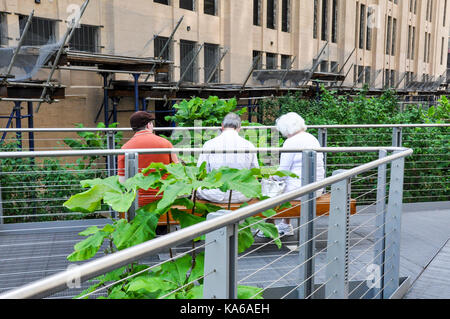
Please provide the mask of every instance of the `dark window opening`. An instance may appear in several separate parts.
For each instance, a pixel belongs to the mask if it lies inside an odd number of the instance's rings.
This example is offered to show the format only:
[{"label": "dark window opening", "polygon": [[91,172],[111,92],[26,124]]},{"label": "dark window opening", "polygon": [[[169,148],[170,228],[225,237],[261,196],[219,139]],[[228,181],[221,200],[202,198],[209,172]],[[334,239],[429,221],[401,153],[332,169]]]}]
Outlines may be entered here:
[{"label": "dark window opening", "polygon": [[327,73],[329,69],[329,65],[328,61],[324,60],[320,62],[320,69],[319,67],[320,72],[322,72]]},{"label": "dark window opening", "polygon": [[75,28],[73,35],[69,43],[69,47],[74,50],[80,51],[91,52],[100,52],[99,37],[99,27],[95,26],[83,25],[79,25],[81,27]]},{"label": "dark window opening", "polygon": [[6,16],[5,14],[0,12],[0,45],[6,45],[8,44],[8,40],[7,35],[8,37],[7,28]]},{"label": "dark window opening", "polygon": [[179,5],[180,8],[188,10],[194,11],[195,7],[194,6],[194,0],[180,0]]},{"label": "dark window opening", "polygon": [[291,56],[287,55],[281,55],[281,69],[286,70],[290,69],[291,65]]},{"label": "dark window opening", "polygon": [[267,53],[266,56],[266,69],[268,70],[272,70],[277,69],[277,54],[269,53]]},{"label": "dark window opening", "polygon": [[313,38],[316,39],[317,39],[318,27],[318,0],[314,0],[314,6],[313,23]]},{"label": "dark window opening", "polygon": [[[47,44],[56,42],[56,21],[48,19],[33,17],[31,24],[24,39],[23,45],[36,46],[46,45]],[[19,23],[20,33],[22,36],[27,20],[28,20],[28,16],[19,15]]]},{"label": "dark window opening", "polygon": [[386,51],[385,53],[389,55],[390,54],[391,44],[392,26],[392,17],[388,16],[387,31],[386,29],[387,34],[386,41]]},{"label": "dark window opening", "polygon": [[195,42],[183,40],[180,40],[180,77],[183,76],[182,81],[189,82],[197,82],[197,63],[196,58],[194,61],[195,53],[196,55],[197,46]]},{"label": "dark window opening", "polygon": [[220,60],[220,49],[219,45],[205,43],[204,48],[204,78],[205,84],[209,79],[209,83],[220,83],[220,66],[218,65]]},{"label": "dark window opening", "polygon": [[366,44],[366,50],[368,50],[370,51],[372,47],[372,26],[370,22],[371,21],[373,20],[374,10],[374,8],[370,7],[368,7],[367,12],[367,25]]},{"label": "dark window opening", "polygon": [[204,13],[207,14],[211,15],[215,15],[217,14],[216,7],[216,0],[204,0]]},{"label": "dark window opening", "polygon": [[365,27],[366,10],[365,5],[361,4],[360,13],[360,19],[359,38],[359,47],[360,49],[364,49],[365,40],[365,36],[366,26]]},{"label": "dark window opening", "polygon": [[262,68],[262,52],[260,51],[253,51],[252,55],[253,57],[253,64],[255,65],[255,69],[257,70],[261,70]]},{"label": "dark window opening", "polygon": [[338,2],[337,0],[333,0],[332,7],[332,35],[331,39],[333,43],[337,43],[338,29]]},{"label": "dark window opening", "polygon": [[328,0],[322,0],[322,23],[321,38],[323,41],[327,41],[328,39]]},{"label": "dark window opening", "polygon": [[167,41],[170,39],[166,37],[161,37],[159,36],[154,39],[154,56],[158,58],[160,58],[164,60],[171,60],[172,56],[172,47],[171,43],[167,44]]},{"label": "dark window opening", "polygon": [[260,26],[261,24],[261,18],[260,20],[261,14],[261,0],[253,0],[253,25]]},{"label": "dark window opening", "polygon": [[276,13],[276,7],[275,0],[267,0],[267,28],[274,29],[275,29]]},{"label": "dark window opening", "polygon": [[169,2],[169,0],[152,0],[156,3],[160,3],[161,4],[167,5],[171,4]]},{"label": "dark window opening", "polygon": [[290,0],[282,0],[282,31],[285,32],[290,32]]}]

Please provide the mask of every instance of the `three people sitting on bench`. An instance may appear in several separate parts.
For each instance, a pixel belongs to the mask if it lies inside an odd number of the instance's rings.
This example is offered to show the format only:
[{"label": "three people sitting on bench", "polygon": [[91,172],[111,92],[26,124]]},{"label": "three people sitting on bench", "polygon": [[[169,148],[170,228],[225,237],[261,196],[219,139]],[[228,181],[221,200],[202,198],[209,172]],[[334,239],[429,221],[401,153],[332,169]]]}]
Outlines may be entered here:
[{"label": "three people sitting on bench", "polygon": [[[153,127],[154,115],[141,111],[132,115],[130,119],[130,125],[136,133],[121,149],[157,148],[173,148],[172,143],[153,134]],[[319,141],[312,135],[306,132],[307,128],[302,117],[294,112],[281,116],[276,122],[276,128],[286,139],[282,148],[316,148],[320,147]],[[255,145],[238,135],[241,128],[241,119],[236,113],[229,113],[222,122],[222,133],[217,137],[205,143],[203,147],[204,150],[232,150],[241,149],[256,150]],[[259,168],[256,151],[251,153],[200,154],[197,165],[199,166],[206,161],[208,172],[221,167],[227,167],[239,169]],[[282,177],[286,184],[285,193],[301,187],[302,159],[302,152],[297,153],[281,153],[279,170],[286,170],[295,173],[300,178]],[[243,203],[251,200],[238,191],[232,191],[230,200],[230,191],[224,193],[218,189],[207,190],[201,189],[197,191],[198,198],[215,203]],[[164,164],[179,163],[176,154],[141,154],[139,158],[139,171],[154,162],[160,162]],[[139,207],[159,199],[162,195],[156,195],[158,191],[152,189],[145,191],[139,190]],[[284,219],[277,225],[280,235],[290,235],[294,233],[289,219]],[[317,153],[317,167],[316,178],[317,182],[324,179],[325,171],[322,153]],[[118,156],[118,169],[121,183],[125,180],[125,169],[124,156]],[[318,190],[317,197],[321,194],[323,190]]]}]

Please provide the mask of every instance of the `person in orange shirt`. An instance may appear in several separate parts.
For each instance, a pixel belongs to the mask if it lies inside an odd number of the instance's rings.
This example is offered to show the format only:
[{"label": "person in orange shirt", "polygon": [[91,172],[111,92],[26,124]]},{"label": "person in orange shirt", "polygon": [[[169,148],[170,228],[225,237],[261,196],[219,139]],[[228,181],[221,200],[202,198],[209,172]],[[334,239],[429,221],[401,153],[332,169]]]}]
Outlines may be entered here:
[{"label": "person in orange shirt", "polygon": [[[132,138],[127,143],[122,146],[122,149],[139,149],[162,148],[173,148],[173,145],[167,140],[154,134],[153,130],[154,124],[154,115],[144,111],[140,111],[133,114],[130,118],[130,124],[132,129],[136,132]],[[167,164],[179,162],[176,154],[140,154],[138,159],[139,163],[139,172],[153,163],[160,163]],[[138,203],[139,207],[147,205],[161,198],[163,195],[156,195],[159,190],[155,189],[144,190],[140,189],[138,195]],[[119,179],[121,183],[125,182],[125,155],[118,155],[118,171]]]}]

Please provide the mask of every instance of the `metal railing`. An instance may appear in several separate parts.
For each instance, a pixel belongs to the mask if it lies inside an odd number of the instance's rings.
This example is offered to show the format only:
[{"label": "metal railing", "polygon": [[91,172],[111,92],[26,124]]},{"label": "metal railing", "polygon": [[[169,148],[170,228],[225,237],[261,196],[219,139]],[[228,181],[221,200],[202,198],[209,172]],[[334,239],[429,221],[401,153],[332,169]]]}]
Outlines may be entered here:
[{"label": "metal railing", "polygon": [[[79,151],[79,157],[89,157],[82,165],[76,165],[75,161],[63,157],[65,153],[56,153],[44,163],[42,159],[34,161],[31,158],[23,161],[8,162],[8,165],[3,165],[0,173],[0,223],[10,223],[64,219],[76,219],[84,216],[79,213],[68,212],[61,204],[75,192],[81,190],[79,180],[117,175],[117,166],[115,156],[121,152],[116,150],[105,157],[101,151],[88,152],[93,145],[89,146],[85,143]],[[404,146],[414,149],[414,154],[405,167],[405,176],[404,201],[409,203],[446,201],[449,197],[450,185],[448,170],[450,160],[448,124],[379,124],[377,125],[314,125],[308,127],[308,131],[315,134],[323,147],[365,147],[369,145]],[[24,129],[0,129],[0,134],[17,133],[23,144],[22,147],[8,147],[9,151],[23,151],[33,144],[33,149],[41,151],[59,148],[63,151],[72,149],[69,145],[62,143],[65,137],[82,144],[86,140],[74,133],[102,132],[102,144],[105,150],[121,147],[116,133],[127,135],[121,140],[122,144],[133,135],[131,129],[123,128],[50,128]],[[352,168],[376,158],[374,154],[365,153],[339,154],[325,154],[326,176],[330,176],[335,170]],[[200,127],[190,128],[176,127],[174,128],[155,128],[156,132],[173,132],[175,137],[179,135],[188,135],[190,140],[183,145],[173,143],[178,147],[201,147],[203,143],[221,130],[217,127]],[[278,146],[280,136],[274,126],[243,127],[241,134],[260,147]],[[373,191],[377,180],[372,176],[355,183],[352,188],[352,196],[360,199],[360,203],[370,204],[375,198]],[[7,135],[5,142],[16,141],[16,136]],[[200,133],[200,138],[190,136],[193,132]],[[39,219],[32,216],[40,213]]]},{"label": "metal railing", "polygon": [[[118,252],[94,260],[27,285],[3,293],[0,298],[37,298],[53,296],[56,292],[65,290],[75,281],[83,282],[136,261],[142,261],[148,268],[118,281],[110,282],[79,297],[97,296],[105,293],[108,289],[146,272],[196,251],[205,252],[205,263],[203,275],[194,282],[187,282],[158,298],[165,298],[178,293],[188,286],[203,281],[203,298],[237,298],[240,285],[258,285],[261,289],[260,294],[267,298],[367,298],[389,298],[394,296],[401,283],[399,271],[400,256],[399,252],[403,186],[404,159],[414,152],[410,149],[395,147],[366,147],[358,148],[347,147],[343,148],[293,149],[258,149],[253,152],[271,151],[276,152],[303,152],[304,163],[302,177],[303,188],[232,211],[220,211],[208,215],[208,220]],[[261,253],[274,245],[275,239],[257,242],[246,252],[239,255],[237,249],[237,240],[243,229],[238,224],[245,219],[300,197],[301,214],[295,228],[299,235],[294,248],[280,251],[270,256]],[[336,171],[333,175],[321,181],[315,181],[315,160],[317,152],[327,153],[374,152],[379,159],[345,170]],[[101,155],[113,155],[129,153],[169,153],[165,150],[131,150],[48,152],[18,152],[0,153],[0,158],[17,157]],[[377,185],[372,191],[376,193],[376,199],[369,205],[353,207],[351,202],[359,199],[351,198],[350,188],[356,181],[376,175]],[[325,188],[330,198],[329,213],[317,215],[316,208],[320,200],[316,191]],[[161,254],[171,248],[180,253],[170,258],[148,259],[156,254]],[[193,247],[182,245],[206,233],[206,238]],[[372,284],[368,284],[367,273],[368,269],[375,269]],[[187,149],[171,149],[173,153],[185,152]],[[195,153],[203,153],[202,149],[188,149]],[[391,167],[389,182],[387,174],[389,162]],[[33,243],[12,243],[12,245],[29,245]],[[249,152],[248,150],[237,150],[232,153]],[[276,269],[278,278],[272,274]],[[19,258],[10,258],[20,262]],[[274,279],[267,283],[267,278]],[[387,185],[389,190],[386,196]]]}]

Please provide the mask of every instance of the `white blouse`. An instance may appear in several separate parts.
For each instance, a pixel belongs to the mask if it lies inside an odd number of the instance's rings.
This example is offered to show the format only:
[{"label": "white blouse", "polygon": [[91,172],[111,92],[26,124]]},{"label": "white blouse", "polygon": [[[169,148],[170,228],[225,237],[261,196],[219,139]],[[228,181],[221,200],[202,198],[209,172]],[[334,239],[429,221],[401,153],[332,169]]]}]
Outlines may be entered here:
[{"label": "white blouse", "polygon": [[[280,157],[280,163],[279,170],[285,170],[290,171],[300,177],[296,178],[287,177],[285,180],[287,185],[286,186],[285,192],[289,192],[302,186],[301,180],[302,170],[302,152],[297,153],[282,153]],[[287,139],[284,143],[282,148],[290,149],[295,148],[317,148],[321,147],[319,141],[312,135],[306,132],[302,132]],[[316,177],[316,182],[325,179],[324,155],[318,152],[317,154]],[[319,196],[323,191],[320,190],[317,195]]]}]

